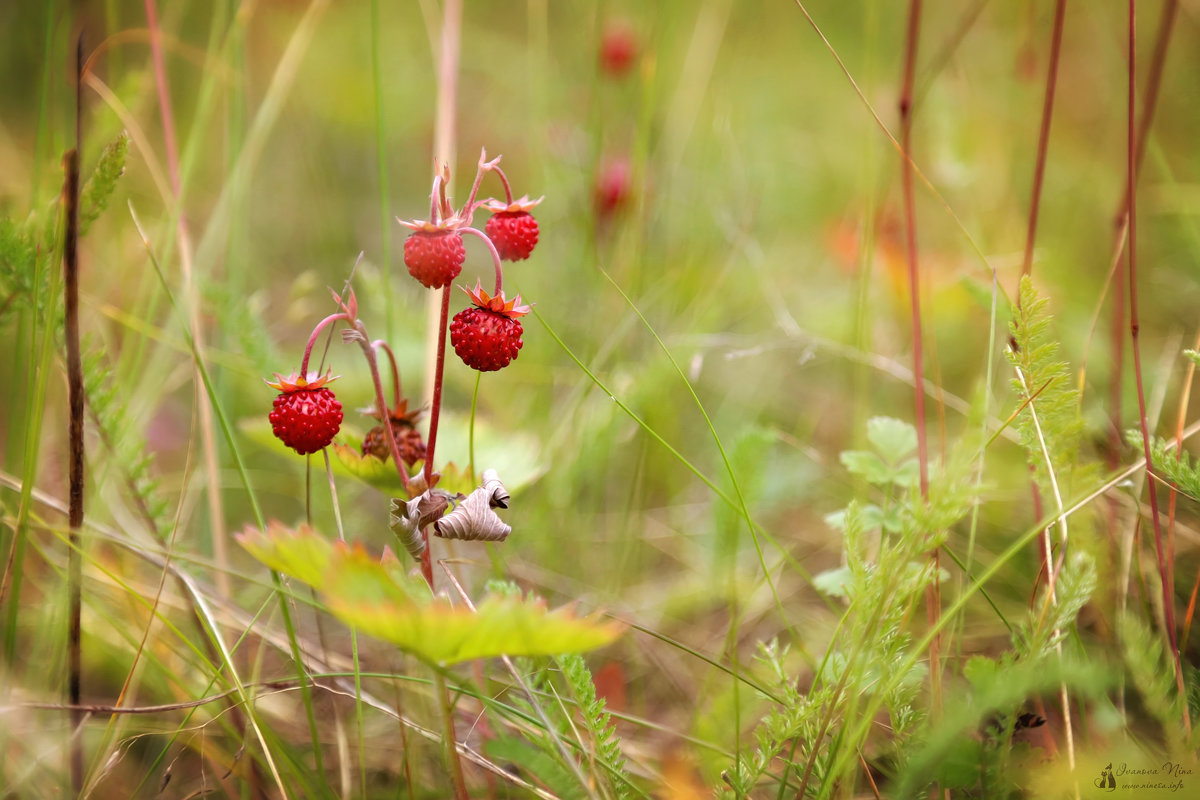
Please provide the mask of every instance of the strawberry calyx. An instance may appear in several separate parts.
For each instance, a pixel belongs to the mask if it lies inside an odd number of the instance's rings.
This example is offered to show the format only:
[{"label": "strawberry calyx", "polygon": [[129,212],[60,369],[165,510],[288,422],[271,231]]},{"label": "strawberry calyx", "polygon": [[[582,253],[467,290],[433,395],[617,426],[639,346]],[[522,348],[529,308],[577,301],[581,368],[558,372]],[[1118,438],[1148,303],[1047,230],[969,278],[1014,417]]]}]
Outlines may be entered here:
[{"label": "strawberry calyx", "polygon": [[526,315],[532,310],[530,305],[521,305],[521,298],[519,294],[511,300],[506,299],[502,290],[498,292],[493,296],[486,292],[482,287],[481,282],[477,280],[476,287],[472,290],[463,286],[459,286],[468,296],[476,307],[497,313],[513,319]]},{"label": "strawberry calyx", "polygon": [[[416,422],[425,411],[421,407],[410,412],[408,408],[408,401],[404,399],[399,401],[395,407],[388,410],[388,417],[392,423],[414,428]],[[381,419],[378,409],[373,407],[359,409],[360,413],[378,420]]]},{"label": "strawberry calyx", "polygon": [[331,369],[323,375],[317,372],[308,372],[306,376],[294,372],[286,377],[278,373],[273,373],[276,378],[274,382],[264,379],[265,383],[272,388],[282,392],[291,392],[305,390],[314,390],[319,389],[340,377],[331,375]]},{"label": "strawberry calyx", "polygon": [[431,235],[454,232],[465,226],[466,222],[457,216],[453,216],[434,222],[424,219],[410,220],[396,219],[399,224],[415,232],[423,233]]},{"label": "strawberry calyx", "polygon": [[543,201],[544,197],[540,197],[535,200],[531,200],[527,194],[517,199],[509,202],[493,199],[489,199],[482,204],[484,208],[493,213],[527,213]]}]

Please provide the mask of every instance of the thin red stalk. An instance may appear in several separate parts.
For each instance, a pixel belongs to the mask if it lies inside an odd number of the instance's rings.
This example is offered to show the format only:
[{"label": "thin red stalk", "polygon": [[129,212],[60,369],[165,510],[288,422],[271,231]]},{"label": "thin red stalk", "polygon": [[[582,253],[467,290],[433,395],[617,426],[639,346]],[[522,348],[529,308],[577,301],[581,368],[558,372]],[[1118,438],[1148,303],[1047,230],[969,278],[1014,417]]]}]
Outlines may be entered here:
[{"label": "thin red stalk", "polygon": [[[1117,279],[1114,286],[1113,305],[1110,333],[1113,364],[1109,387],[1109,443],[1107,463],[1110,469],[1116,469],[1120,460],[1122,421],[1122,385],[1125,323],[1125,285]],[[1143,108],[1135,144],[1135,168],[1139,171],[1144,159],[1149,131],[1155,114],[1168,50],[1174,29],[1179,4],[1178,0],[1168,0],[1160,17]],[[1129,202],[1133,187],[1127,183],[1115,219],[1116,237],[1113,260],[1117,264],[1127,237]]]},{"label": "thin red stalk", "polygon": [[1022,277],[1031,274],[1039,211],[1056,88],[1066,5],[1066,0],[1057,0],[1056,4],[1048,69],[1046,81],[1031,201],[1027,229],[1027,233],[1022,271]]},{"label": "thin red stalk", "polygon": [[[82,571],[80,531],[84,523],[84,387],[80,343],[79,316],[79,268],[78,261],[82,75],[83,71],[83,39],[81,34],[76,45],[75,146],[66,156],[67,173],[64,194],[66,213],[66,230],[64,251],[65,321],[69,399],[69,510],[68,590],[69,598],[68,644],[68,696],[71,706],[78,706],[81,698],[82,655],[81,638]],[[85,719],[83,713],[76,709],[71,714],[70,772],[74,792],[77,796],[83,788],[84,770],[83,736],[80,727]]]},{"label": "thin red stalk", "polygon": [[[382,349],[387,355],[391,369],[393,389],[393,407],[398,408],[400,403],[403,398],[401,387],[400,375],[394,354],[389,345],[383,339],[372,341],[370,347],[375,351]],[[379,408],[380,414],[387,414],[387,408]]]},{"label": "thin red stalk", "polygon": [[450,287],[446,286],[441,291],[440,321],[433,396],[430,413],[430,427],[427,445],[427,456],[424,466],[424,478],[427,486],[432,486],[434,457],[437,439],[443,384],[446,342],[446,332],[449,313]]},{"label": "thin red stalk", "polygon": [[[1022,270],[1022,276],[1031,275],[1040,206],[1053,112],[1065,16],[1066,0],[1057,0],[1052,30],[1050,52],[1046,78],[1029,212]],[[1045,536],[1041,539],[1042,563],[1038,579],[1034,580],[1033,588],[1035,593],[1041,577],[1045,575],[1049,581],[1050,597],[1054,595],[1054,583],[1050,567],[1052,555],[1048,529]],[[1035,511],[1034,518],[1041,519],[1042,508],[1040,493],[1031,467],[1031,489]],[[1020,294],[1018,290],[1017,297],[1020,303]]]},{"label": "thin red stalk", "polygon": [[1136,152],[1135,110],[1136,106],[1136,0],[1128,0],[1127,158],[1128,214],[1128,248],[1127,253],[1129,292],[1129,312],[1131,344],[1139,411],[1139,421],[1146,464],[1147,486],[1156,553],[1162,587],[1162,597],[1166,630],[1176,674],[1177,687],[1182,695],[1185,690],[1175,628],[1174,597],[1173,585],[1169,581],[1172,569],[1166,560],[1159,516],[1156,486],[1152,474],[1149,434],[1140,355],[1137,273]]},{"label": "thin red stalk", "polygon": [[[181,186],[175,130],[169,90],[165,80],[159,79],[156,84],[168,166],[168,175],[174,197],[179,198]],[[151,56],[155,75],[160,77],[166,74],[162,43],[162,33],[158,21],[156,8],[154,0],[144,0],[144,6],[150,37]]]},{"label": "thin red stalk", "polygon": [[915,206],[911,152],[913,84],[921,14],[921,0],[910,0],[903,87],[900,102],[901,128],[901,146],[905,156],[902,163],[902,178],[904,198],[908,272],[910,290],[913,349],[913,369],[916,380],[914,394],[921,493],[923,498],[928,496],[928,461],[924,400],[922,385],[924,375],[917,245],[916,238]]},{"label": "thin red stalk", "polygon": [[[355,321],[354,325],[359,334],[359,341],[368,364],[374,389],[377,408],[380,414],[381,423],[386,433],[385,439],[388,443],[393,462],[401,481],[405,493],[411,495],[409,481],[390,420],[390,415],[386,403],[374,348],[375,343],[369,343],[365,328],[360,321]],[[393,380],[397,401],[399,401],[399,374],[390,349],[385,343],[377,342],[382,345],[392,360]]]},{"label": "thin red stalk", "polygon": [[338,312],[328,316],[319,322],[314,328],[307,343],[300,370],[300,377],[307,379],[308,373],[308,366],[313,348],[320,333],[326,326],[339,320],[345,320],[353,324],[354,320],[351,320],[347,314],[343,312]]},{"label": "thin red stalk", "polygon": [[[921,0],[910,0],[905,53],[903,86],[900,102],[901,128],[901,144],[904,156],[902,164],[902,177],[912,324],[915,419],[918,441],[919,480],[922,499],[927,501],[929,493],[927,428],[925,416],[922,323],[920,303],[920,288],[916,228],[912,152],[913,87],[921,17]],[[940,585],[938,580],[939,554],[936,548],[930,555],[935,577],[926,591],[926,615],[928,624],[932,627],[936,624],[940,615]],[[935,711],[940,707],[940,636],[935,636],[929,647],[931,692]]]},{"label": "thin red stalk", "polygon": [[475,228],[468,227],[461,230],[462,233],[469,233],[478,237],[485,242],[493,259],[495,274],[495,283],[494,296],[498,296],[502,290],[503,273],[501,259],[494,244],[488,236]]},{"label": "thin red stalk", "polygon": [[[427,487],[432,487],[434,461],[443,389],[447,326],[449,314],[450,286],[441,289],[440,319],[438,329],[438,342],[430,417],[429,433],[424,468],[424,479]],[[432,560],[430,552],[428,529],[422,531],[425,546],[421,560],[422,573],[430,587],[433,588]]]},{"label": "thin red stalk", "polygon": [[484,175],[488,172],[493,171],[499,173],[507,191],[510,204],[511,202],[511,191],[508,187],[508,183],[498,165],[501,160],[500,156],[490,161],[486,161],[486,149],[483,148],[477,165],[477,169],[469,195],[460,212],[460,217],[465,224],[470,225],[474,213],[479,203],[477,201],[478,191]]}]

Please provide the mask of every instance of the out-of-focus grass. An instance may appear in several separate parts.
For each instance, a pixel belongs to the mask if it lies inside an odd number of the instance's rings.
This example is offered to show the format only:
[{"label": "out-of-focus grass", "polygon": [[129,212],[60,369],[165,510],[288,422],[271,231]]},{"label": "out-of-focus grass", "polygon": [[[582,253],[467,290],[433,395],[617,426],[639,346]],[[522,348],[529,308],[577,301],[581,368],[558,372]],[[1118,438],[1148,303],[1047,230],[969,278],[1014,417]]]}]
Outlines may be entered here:
[{"label": "out-of-focus grass", "polygon": [[[639,4],[530,1],[465,8],[458,111],[457,191],[461,199],[480,148],[499,154],[518,194],[540,195],[541,242],[532,260],[507,267],[506,280],[536,306],[518,363],[482,380],[478,414],[492,432],[537,442],[544,476],[513,498],[511,540],[489,551],[455,546],[469,583],[492,571],[553,598],[606,607],[725,664],[776,634],[794,643],[801,685],[821,658],[840,616],[786,560],[812,574],[840,563],[842,543],[822,518],[859,490],[837,460],[838,451],[861,444],[866,415],[911,416],[911,388],[897,377],[910,363],[898,156],[795,5],[721,1]],[[325,285],[340,288],[361,250],[355,289],[372,333],[389,332],[410,396],[423,394],[424,296],[400,263],[400,229],[392,229],[391,265],[381,264],[379,173],[387,173],[390,212],[407,219],[427,214],[435,91],[433,5],[379,3],[385,164],[378,164],[369,3],[337,3],[325,11],[251,169],[232,173],[306,4],[279,1],[161,4],[174,117],[188,171],[183,212],[198,245],[223,197],[232,205],[196,280],[217,398],[232,419],[264,417],[271,397],[258,378],[296,368],[310,325],[330,310]],[[173,559],[211,580],[212,554],[187,343],[154,278],[126,207],[131,203],[164,253],[168,280],[181,287],[174,210],[152,180],[166,160],[141,3],[111,0],[74,19],[60,4],[11,3],[0,9],[0,151],[0,213],[19,219],[54,196],[71,127],[67,41],[83,21],[89,48],[105,43],[94,69],[127,113],[85,91],[85,169],[123,126],[138,127],[117,199],[84,241],[84,329],[110,357],[131,434],[144,437],[179,531]],[[1011,3],[945,4],[925,11],[913,157],[960,222],[924,187],[916,197],[930,378],[947,392],[972,399],[985,383],[991,280],[1011,298],[1020,266],[1049,35],[1049,8]],[[1080,366],[1089,438],[1103,441],[1111,358],[1106,307],[1095,330],[1088,328],[1105,285],[1125,160],[1123,22],[1117,9],[1081,3],[1068,16],[1034,275],[1051,304],[1067,361]],[[1173,353],[1193,336],[1198,244],[1195,227],[1197,20],[1185,10],[1175,32],[1142,183],[1139,248],[1147,386],[1171,418],[1184,365]],[[694,735],[723,753],[747,746],[757,700],[732,698],[727,677],[686,652],[633,632],[595,664],[616,663],[628,713],[667,727],[623,727],[641,769],[653,775],[664,755],[690,751],[700,780],[714,785],[727,761],[687,742]],[[56,697],[63,610],[56,515],[40,500],[16,634],[23,654],[5,665],[6,703]],[[98,702],[116,696],[142,625],[159,569],[97,543],[90,554],[133,587],[119,591],[89,565],[85,689]],[[886,124],[896,131],[904,4],[805,4]],[[167,612],[181,635],[155,631],[136,686],[139,703],[192,699],[207,684],[201,642],[179,595]],[[986,564],[1033,521],[1022,452],[1002,438],[991,450],[974,559]],[[704,419],[668,358],[606,275],[630,297],[687,376],[727,450],[763,542],[775,594],[768,590],[744,521],[645,429],[654,431],[730,497],[734,489]],[[6,475],[19,476],[30,401],[29,348],[0,353],[0,441]],[[267,515],[298,522],[305,516],[303,464],[241,443]],[[89,519],[118,530],[139,526],[109,450],[89,440]],[[312,776],[298,703],[290,694],[261,702],[288,775]],[[346,531],[377,548],[389,543],[384,496],[348,483],[340,487]],[[9,710],[8,762],[61,746],[65,716]],[[53,378],[37,471],[39,490],[63,497],[64,393]],[[147,724],[121,720],[115,786],[156,756],[176,717]],[[598,73],[596,51],[605,24],[624,18],[639,38],[637,67],[622,79]],[[613,220],[597,221],[592,188],[600,166],[618,157],[632,164],[631,202]],[[1037,557],[1029,551],[987,587],[1000,608],[1019,615],[1033,588]],[[1009,634],[985,605],[965,610],[961,651],[995,653]],[[382,784],[399,782],[387,720],[368,714],[367,771]],[[368,405],[368,376],[337,342],[331,352],[346,409]],[[241,553],[234,554],[231,607],[255,612],[267,582]],[[226,529],[252,516],[226,447],[219,447]],[[241,731],[214,715],[227,734],[193,750],[215,779],[237,752]],[[930,428],[935,455],[967,429],[968,421],[933,398]],[[466,416],[476,376],[456,361],[447,366],[446,407]],[[1186,598],[1198,559],[1186,525],[1177,539],[1177,590]],[[4,776],[39,788],[53,783],[57,754]],[[289,675],[278,652],[246,642],[255,676]],[[332,534],[329,500],[315,458],[311,518]],[[863,275],[857,250],[866,209],[873,209],[874,257]],[[584,374],[543,326],[548,327],[646,427],[642,428]],[[491,273],[484,251],[469,239],[464,283]],[[1001,369],[987,413],[1004,419],[1014,406]],[[5,489],[3,547],[11,547],[17,495]],[[1158,7],[1142,7],[1140,42],[1148,54]],[[8,317],[0,325],[27,347],[30,317]],[[230,641],[247,620],[225,609]],[[1123,391],[1127,425],[1135,394],[1127,374]],[[368,658],[397,665],[373,645]],[[949,544],[965,551],[965,528]]]}]

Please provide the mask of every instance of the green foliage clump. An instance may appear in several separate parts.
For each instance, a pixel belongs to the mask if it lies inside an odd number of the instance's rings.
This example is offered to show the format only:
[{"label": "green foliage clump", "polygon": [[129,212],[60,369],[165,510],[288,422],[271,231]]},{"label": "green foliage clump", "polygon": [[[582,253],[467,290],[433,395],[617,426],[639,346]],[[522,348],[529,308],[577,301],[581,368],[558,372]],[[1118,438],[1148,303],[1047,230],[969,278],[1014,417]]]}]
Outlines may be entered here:
[{"label": "green foliage clump", "polygon": [[[1060,346],[1053,334],[1047,299],[1039,296],[1030,278],[1026,276],[1021,281],[1019,299],[1013,309],[1010,330],[1014,346],[1007,350],[1007,359],[1017,372],[1011,383],[1020,409],[1013,423],[1043,495],[1050,498],[1056,494],[1069,495],[1072,487],[1087,480],[1092,474],[1091,468],[1081,470],[1079,458],[1083,421],[1080,412],[1080,393],[1073,383],[1069,365],[1059,357]],[[1053,491],[1056,482],[1060,492]]]}]

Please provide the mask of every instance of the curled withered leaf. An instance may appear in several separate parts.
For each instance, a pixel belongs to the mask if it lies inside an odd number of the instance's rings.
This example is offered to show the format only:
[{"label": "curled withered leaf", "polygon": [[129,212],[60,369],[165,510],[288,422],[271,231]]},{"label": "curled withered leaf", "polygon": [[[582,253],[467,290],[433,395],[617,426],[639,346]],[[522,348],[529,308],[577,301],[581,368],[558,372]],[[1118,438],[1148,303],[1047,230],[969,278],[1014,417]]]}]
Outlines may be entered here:
[{"label": "curled withered leaf", "polygon": [[366,339],[361,332],[352,328],[343,328],[341,332],[341,336],[344,344],[353,344],[366,341]]},{"label": "curled withered leaf", "polygon": [[389,527],[405,549],[414,559],[420,559],[425,549],[425,542],[420,530],[416,523],[416,517],[409,517],[408,504],[402,498],[392,498],[389,515]]},{"label": "curled withered leaf", "polygon": [[475,490],[451,512],[434,523],[434,532],[442,538],[477,541],[504,541],[513,530],[497,516],[491,505],[491,494],[484,486]]},{"label": "curled withered leaf", "polygon": [[435,489],[426,491],[407,502],[399,498],[392,498],[389,519],[389,526],[408,552],[415,558],[421,558],[425,545],[420,531],[426,526],[441,519],[447,508],[464,497],[460,494],[451,494],[443,490]]},{"label": "curled withered leaf", "polygon": [[489,505],[493,508],[499,507],[507,509],[509,506],[510,496],[507,490],[501,482],[496,471],[492,469],[488,469],[483,472],[482,477],[482,489],[486,491],[489,499]]}]

